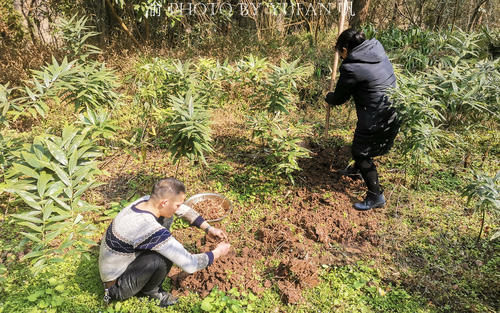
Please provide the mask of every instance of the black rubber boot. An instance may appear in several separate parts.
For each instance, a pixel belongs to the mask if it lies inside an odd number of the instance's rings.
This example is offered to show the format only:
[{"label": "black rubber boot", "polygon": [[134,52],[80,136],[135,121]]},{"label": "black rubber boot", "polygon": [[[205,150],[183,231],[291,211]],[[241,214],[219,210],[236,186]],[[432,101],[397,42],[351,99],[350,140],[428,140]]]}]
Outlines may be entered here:
[{"label": "black rubber boot", "polygon": [[368,191],[366,197],[364,201],[359,203],[355,203],[354,206],[355,209],[361,211],[365,211],[369,210],[373,208],[379,208],[384,207],[384,206],[386,202],[383,193],[377,194],[370,191]]}]

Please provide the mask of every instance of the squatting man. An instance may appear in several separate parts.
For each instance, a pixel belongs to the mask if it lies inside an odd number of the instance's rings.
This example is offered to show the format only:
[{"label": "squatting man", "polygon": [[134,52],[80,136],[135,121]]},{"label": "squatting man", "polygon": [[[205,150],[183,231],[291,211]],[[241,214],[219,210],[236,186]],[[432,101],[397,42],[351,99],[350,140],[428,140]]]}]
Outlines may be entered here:
[{"label": "squatting man", "polygon": [[[177,303],[177,298],[162,289],[162,284],[171,268],[173,263],[186,272],[191,273],[201,270],[212,264],[214,260],[227,254],[230,249],[225,232],[208,224],[198,212],[183,203],[185,199],[185,187],[183,183],[173,177],[159,180],[155,185],[150,196],[144,196],[121,210],[111,223],[103,236],[100,248],[99,261],[100,276],[105,288],[105,301],[116,300],[124,300],[134,296],[145,296],[159,300],[160,307],[165,307]],[[205,231],[209,235],[222,240],[213,251],[199,254],[191,254],[174,238],[170,232],[174,214]]]}]

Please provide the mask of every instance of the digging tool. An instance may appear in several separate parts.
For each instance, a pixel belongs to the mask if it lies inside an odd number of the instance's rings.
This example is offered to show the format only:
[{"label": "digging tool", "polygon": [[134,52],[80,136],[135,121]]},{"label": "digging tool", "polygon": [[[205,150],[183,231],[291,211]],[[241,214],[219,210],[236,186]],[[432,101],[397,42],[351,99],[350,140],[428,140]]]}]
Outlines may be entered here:
[{"label": "digging tool", "polygon": [[[337,1],[337,5],[341,5],[339,9],[340,13],[340,17],[338,29],[338,33],[337,37],[342,33],[344,26],[344,22],[347,12],[348,4],[348,0]],[[339,53],[335,48],[335,55],[333,64],[332,69],[332,74],[329,86],[329,91],[333,90],[336,78],[337,70],[339,59]],[[329,125],[330,121],[330,106],[327,102],[326,107],[326,112],[325,129],[324,138],[328,138]]]}]

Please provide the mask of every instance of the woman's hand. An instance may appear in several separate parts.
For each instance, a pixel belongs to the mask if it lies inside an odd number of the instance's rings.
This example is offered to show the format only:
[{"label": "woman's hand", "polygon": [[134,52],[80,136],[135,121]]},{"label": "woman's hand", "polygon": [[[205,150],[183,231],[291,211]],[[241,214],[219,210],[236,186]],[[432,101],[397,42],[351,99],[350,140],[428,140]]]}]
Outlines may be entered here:
[{"label": "woman's hand", "polygon": [[326,95],[325,100],[326,102],[331,105],[333,104],[334,96],[334,92],[330,92]]},{"label": "woman's hand", "polygon": [[228,239],[226,233],[220,229],[214,227],[210,227],[208,231],[208,235],[218,238],[221,240],[223,240],[227,241]]}]

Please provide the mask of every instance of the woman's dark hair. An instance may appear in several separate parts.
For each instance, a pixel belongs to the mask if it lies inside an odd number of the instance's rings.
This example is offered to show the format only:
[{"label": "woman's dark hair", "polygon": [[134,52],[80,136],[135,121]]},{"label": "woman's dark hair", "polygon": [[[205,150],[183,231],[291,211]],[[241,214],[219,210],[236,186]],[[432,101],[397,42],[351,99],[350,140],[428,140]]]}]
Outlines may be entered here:
[{"label": "woman's dark hair", "polygon": [[335,48],[336,50],[340,51],[344,48],[346,48],[348,52],[349,51],[350,51],[365,41],[365,35],[362,31],[358,31],[354,28],[350,28],[342,32],[337,41]]}]

